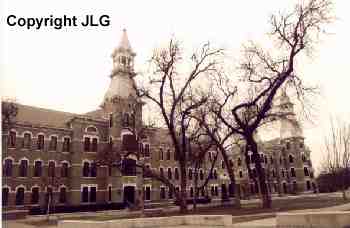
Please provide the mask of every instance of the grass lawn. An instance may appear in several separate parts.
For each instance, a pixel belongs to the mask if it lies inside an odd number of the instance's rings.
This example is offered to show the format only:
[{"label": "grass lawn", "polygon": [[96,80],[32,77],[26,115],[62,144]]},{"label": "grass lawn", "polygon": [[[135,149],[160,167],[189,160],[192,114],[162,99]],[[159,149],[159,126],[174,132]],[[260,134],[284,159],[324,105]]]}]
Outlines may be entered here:
[{"label": "grass lawn", "polygon": [[[235,223],[254,220],[259,219],[274,217],[274,213],[279,212],[294,210],[307,209],[312,209],[328,207],[339,205],[346,203],[350,203],[350,200],[345,201],[341,198],[327,197],[305,197],[301,198],[291,199],[286,198],[276,199],[273,200],[273,204],[271,209],[266,209],[260,208],[260,205],[256,203],[254,204],[243,205],[242,209],[237,209],[231,206],[223,206],[207,208],[198,208],[196,212],[191,211],[187,214],[213,215],[216,214],[228,214],[233,216],[233,222]],[[86,220],[103,221],[117,219],[125,219],[136,218],[140,216],[138,214],[132,213],[126,215],[122,217],[114,215],[100,213],[95,216],[88,215],[76,216],[71,217],[67,216],[61,219],[68,220]],[[25,223],[29,225],[42,226],[55,225],[58,221],[50,221],[50,225],[47,220],[42,220],[38,221],[26,221]],[[176,216],[181,214],[176,211],[171,212],[167,212],[161,216]]]}]

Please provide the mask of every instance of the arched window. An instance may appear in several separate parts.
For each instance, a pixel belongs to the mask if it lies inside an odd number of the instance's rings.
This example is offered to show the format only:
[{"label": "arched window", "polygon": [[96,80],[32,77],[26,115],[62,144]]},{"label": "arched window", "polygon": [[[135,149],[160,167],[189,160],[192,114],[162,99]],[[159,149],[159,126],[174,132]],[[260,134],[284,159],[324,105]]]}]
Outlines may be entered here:
[{"label": "arched window", "polygon": [[306,158],[304,154],[302,154],[302,161],[305,162],[306,162]]},{"label": "arched window", "polygon": [[24,203],[24,189],[23,187],[19,187],[18,189],[17,187],[16,194],[16,205],[23,205]]},{"label": "arched window", "polygon": [[217,170],[215,168],[214,170],[214,174],[213,172],[214,179],[217,179],[218,178],[217,174]]},{"label": "arched window", "polygon": [[84,162],[83,165],[83,177],[89,177],[90,169],[90,164],[88,162]]},{"label": "arched window", "polygon": [[43,150],[44,148],[44,135],[41,134],[37,136],[37,150]]},{"label": "arched window", "polygon": [[49,161],[48,168],[48,176],[51,177],[55,177],[55,162],[53,161]]},{"label": "arched window", "polygon": [[179,173],[178,168],[175,168],[175,180],[178,180],[179,178]]},{"label": "arched window", "polygon": [[31,199],[31,203],[34,204],[38,204],[39,202],[39,189],[38,187],[34,187],[32,188]]},{"label": "arched window", "polygon": [[97,138],[93,138],[92,141],[92,152],[97,152],[98,150],[98,139]]},{"label": "arched window", "polygon": [[86,128],[86,132],[96,133],[97,132],[97,128],[93,126],[89,126]]},{"label": "arched window", "polygon": [[24,133],[23,142],[23,148],[28,149],[32,148],[31,147],[31,134],[29,133]]},{"label": "arched window", "polygon": [[241,158],[239,157],[237,161],[238,166],[241,166]]},{"label": "arched window", "polygon": [[309,172],[307,167],[304,167],[304,174],[305,176],[309,176]]},{"label": "arched window", "polygon": [[35,161],[34,164],[34,177],[41,177],[42,175],[42,161]]},{"label": "arched window", "polygon": [[202,169],[200,169],[200,180],[203,180],[204,178],[204,174]]},{"label": "arched window", "polygon": [[290,169],[291,175],[291,177],[296,177],[295,169],[293,168]]},{"label": "arched window", "polygon": [[91,164],[91,177],[96,177],[97,175],[97,167],[95,162],[94,162],[92,163]]},{"label": "arched window", "polygon": [[90,138],[89,137],[85,137],[84,140],[84,150],[85,152],[89,152],[90,150]]},{"label": "arched window", "polygon": [[171,180],[172,178],[172,172],[171,168],[168,168],[168,179]]},{"label": "arched window", "polygon": [[14,131],[10,131],[9,136],[9,142],[8,146],[11,148],[15,148],[16,146],[16,132]]},{"label": "arched window", "polygon": [[166,155],[167,153],[167,160],[170,160],[171,159],[170,150],[171,149],[168,149]]},{"label": "arched window", "polygon": [[306,181],[306,188],[308,191],[312,188],[311,187],[310,181]]},{"label": "arched window", "polygon": [[243,172],[241,171],[239,171],[239,174],[240,178],[243,178]]},{"label": "arched window", "polygon": [[285,177],[285,172],[282,168],[281,175],[282,173],[282,177]]},{"label": "arched window", "polygon": [[255,168],[251,170],[253,171],[252,172],[253,178],[256,178],[257,177],[257,173]]},{"label": "arched window", "polygon": [[59,196],[59,203],[66,203],[66,187],[60,187]]},{"label": "arched window", "polygon": [[129,114],[127,113],[125,113],[123,117],[123,126],[126,127],[130,126],[129,118]]},{"label": "arched window", "polygon": [[162,160],[164,159],[164,153],[162,148],[160,148],[159,153],[159,159]]},{"label": "arched window", "polygon": [[2,204],[3,206],[7,206],[8,204],[9,192],[9,188],[7,187],[3,187],[2,190]]},{"label": "arched window", "polygon": [[11,177],[12,176],[13,162],[11,159],[5,159],[3,168],[3,172],[4,176],[9,177]]},{"label": "arched window", "polygon": [[289,162],[292,163],[294,162],[294,157],[291,155],[289,155]]},{"label": "arched window", "polygon": [[51,136],[50,138],[49,151],[56,151],[57,149],[57,143],[58,139],[57,136]]},{"label": "arched window", "polygon": [[109,126],[110,128],[113,127],[113,113],[110,113],[109,116]]},{"label": "arched window", "polygon": [[160,168],[160,176],[163,177],[164,177],[164,170],[161,166]]},{"label": "arched window", "polygon": [[192,180],[192,170],[193,169],[189,168],[188,175],[188,179],[191,180]]},{"label": "arched window", "polygon": [[135,115],[133,114],[131,114],[130,117],[130,123],[132,127],[135,127],[135,123],[136,123],[135,119]]},{"label": "arched window", "polygon": [[28,160],[22,160],[20,161],[19,172],[19,176],[22,177],[27,177],[28,171],[27,173],[28,165]]},{"label": "arched window", "polygon": [[286,149],[289,150],[290,148],[290,142],[287,142],[286,145]]},{"label": "arched window", "polygon": [[66,178],[64,177],[68,177],[68,163],[66,162],[62,162],[61,167],[61,177]]},{"label": "arched window", "polygon": [[149,144],[145,144],[145,148],[144,155],[146,157],[150,157],[150,148]]},{"label": "arched window", "polygon": [[66,137],[62,140],[64,140],[63,143],[62,153],[63,152],[70,152],[70,138],[68,137]]},{"label": "arched window", "polygon": [[190,197],[193,197],[194,196],[194,192],[193,187],[190,187]]}]

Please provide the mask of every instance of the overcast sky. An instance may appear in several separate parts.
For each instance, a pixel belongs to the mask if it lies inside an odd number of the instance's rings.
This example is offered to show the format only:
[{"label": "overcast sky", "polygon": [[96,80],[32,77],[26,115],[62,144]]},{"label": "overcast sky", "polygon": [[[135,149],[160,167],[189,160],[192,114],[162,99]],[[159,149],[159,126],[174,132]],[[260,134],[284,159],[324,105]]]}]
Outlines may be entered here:
[{"label": "overcast sky", "polygon": [[[266,0],[224,1],[172,1],[168,0],[150,1],[123,0],[95,1],[78,0],[72,1],[56,1],[36,0],[30,1],[10,0],[1,2],[1,40],[0,44],[1,56],[1,95],[5,97],[13,97],[24,104],[77,113],[82,113],[93,110],[100,104],[109,84],[112,61],[110,55],[119,42],[123,27],[127,29],[130,42],[136,54],[136,70],[141,72],[153,48],[166,41],[173,35],[183,41],[187,47],[195,47],[204,42],[210,41],[217,46],[226,48],[230,55],[235,56],[242,44],[248,39],[259,40],[268,29],[268,17],[272,12],[289,7],[294,1]],[[335,5],[335,13],[338,19],[330,29],[331,34],[322,40],[312,60],[307,60],[300,70],[311,81],[322,87],[322,98],[316,101],[318,108],[315,124],[304,124],[304,131],[307,144],[312,148],[312,159],[316,168],[319,166],[321,157],[321,145],[328,128],[329,116],[335,115],[347,120],[350,116],[349,90],[350,78],[349,56],[350,50],[350,29],[349,0],[336,0]],[[11,14],[21,17],[48,17],[52,15],[59,17],[64,15],[80,17],[87,14],[92,14],[96,17],[106,14],[111,16],[111,27],[83,28],[79,27],[56,30],[46,28],[38,30],[28,30],[17,27],[10,27],[5,24],[6,17]]]}]

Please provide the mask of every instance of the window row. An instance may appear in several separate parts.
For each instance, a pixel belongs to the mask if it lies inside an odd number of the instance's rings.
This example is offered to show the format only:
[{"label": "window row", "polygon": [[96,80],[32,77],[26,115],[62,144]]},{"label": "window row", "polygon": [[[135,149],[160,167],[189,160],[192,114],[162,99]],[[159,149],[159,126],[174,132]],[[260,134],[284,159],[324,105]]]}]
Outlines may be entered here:
[{"label": "window row", "polygon": [[[167,149],[165,153],[162,147],[161,149],[160,147],[159,152],[159,160],[171,160],[171,154],[172,154],[170,149]],[[176,161],[179,160],[178,155],[175,151],[173,154],[174,154],[173,157],[174,155],[173,159]]]},{"label": "window row", "polygon": [[[28,177],[28,170],[29,164],[28,160],[20,160],[18,168],[18,176],[21,177]],[[9,177],[13,176],[13,160],[9,159],[5,159],[7,160],[4,160],[3,169],[3,175],[7,177]],[[39,160],[34,162],[33,173],[33,177],[41,177],[43,174],[43,162]],[[56,163],[53,161],[49,161],[48,166],[48,177],[55,177],[56,175]],[[60,177],[68,177],[68,174],[69,166],[68,162],[62,162],[61,164],[60,173]]]},{"label": "window row", "polygon": [[[27,132],[23,134],[22,147],[22,148],[27,149],[32,149],[33,145],[32,134]],[[45,146],[45,139],[43,134],[38,134],[37,137],[36,141],[35,146],[34,148],[38,150],[44,150]],[[8,147],[11,148],[16,148],[17,142],[16,143],[17,137],[17,133],[14,131],[10,131],[8,142]],[[58,145],[58,137],[56,136],[50,136],[50,140],[48,150],[51,151],[57,151]],[[62,152],[70,152],[70,146],[71,142],[69,137],[64,137],[63,139]]]},{"label": "window row", "polygon": [[[15,205],[24,205],[25,203],[25,188],[23,187],[18,187],[17,189],[16,187],[15,200]],[[40,198],[40,191],[39,187],[34,187],[31,189],[30,196],[30,204],[39,204]],[[7,187],[3,187],[2,190],[2,205],[5,206],[9,205],[9,201],[10,189]],[[67,192],[66,187],[60,187],[59,189],[58,202],[61,203],[66,203],[67,201]],[[51,187],[48,187],[46,192],[44,192],[45,194],[45,201],[47,202],[50,196],[51,200],[53,197],[53,192]]]},{"label": "window row", "polygon": [[[197,177],[197,179],[199,174],[199,180],[204,180],[204,173],[203,169],[200,169],[196,174],[192,168],[189,168],[188,171],[187,176],[189,180],[192,180]],[[218,179],[217,169],[213,169],[213,171],[209,173],[209,179]],[[173,179],[173,172],[171,167],[167,168],[167,177],[169,180]],[[180,176],[179,170],[176,166],[174,169],[174,178],[175,180],[179,180]],[[159,172],[160,170],[160,176],[165,176],[164,169],[163,167],[160,167]]]}]

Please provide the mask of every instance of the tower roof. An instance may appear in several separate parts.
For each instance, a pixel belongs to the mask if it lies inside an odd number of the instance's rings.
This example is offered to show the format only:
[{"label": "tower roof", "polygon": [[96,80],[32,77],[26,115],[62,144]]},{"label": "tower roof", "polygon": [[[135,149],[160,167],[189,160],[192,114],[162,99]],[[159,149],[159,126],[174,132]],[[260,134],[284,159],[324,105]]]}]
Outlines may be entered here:
[{"label": "tower roof", "polygon": [[132,52],[132,49],[128,38],[126,29],[123,29],[123,31],[120,42],[118,46],[118,49],[124,50],[128,50]]}]

